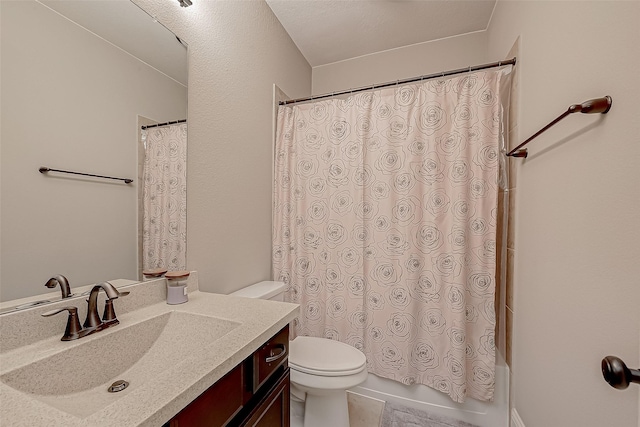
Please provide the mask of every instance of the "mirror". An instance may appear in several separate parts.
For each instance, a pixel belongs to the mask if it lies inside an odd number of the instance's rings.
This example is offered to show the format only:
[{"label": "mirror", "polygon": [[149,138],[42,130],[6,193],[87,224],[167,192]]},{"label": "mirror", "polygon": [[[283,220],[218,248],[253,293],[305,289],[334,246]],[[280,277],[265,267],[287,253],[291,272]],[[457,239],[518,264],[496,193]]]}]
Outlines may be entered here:
[{"label": "mirror", "polygon": [[[27,0],[16,2],[0,2],[2,113],[1,117],[0,186],[0,301],[14,300],[61,290],[44,288],[48,279],[59,274],[65,275],[73,289],[102,281],[118,279],[140,280],[141,233],[139,229],[142,161],[139,154],[140,123],[185,120],[187,111],[187,48],[177,37],[128,0]],[[57,173],[40,173],[38,168],[43,167],[132,179],[133,183]]]}]

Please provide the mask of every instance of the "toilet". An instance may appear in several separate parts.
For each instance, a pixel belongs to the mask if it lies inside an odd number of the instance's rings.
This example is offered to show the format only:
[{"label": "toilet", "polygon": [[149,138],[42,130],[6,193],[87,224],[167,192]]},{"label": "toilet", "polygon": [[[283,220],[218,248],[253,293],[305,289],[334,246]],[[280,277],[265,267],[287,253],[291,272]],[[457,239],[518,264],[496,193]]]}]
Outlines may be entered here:
[{"label": "toilet", "polygon": [[[361,384],[367,379],[366,358],[361,351],[347,344],[324,338],[299,336],[289,343],[289,360],[292,407],[292,427],[296,411],[295,402],[304,402],[304,427],[349,427],[349,421],[346,390]],[[264,281],[239,290],[230,295],[236,296],[284,301],[285,284],[281,282]]]}]

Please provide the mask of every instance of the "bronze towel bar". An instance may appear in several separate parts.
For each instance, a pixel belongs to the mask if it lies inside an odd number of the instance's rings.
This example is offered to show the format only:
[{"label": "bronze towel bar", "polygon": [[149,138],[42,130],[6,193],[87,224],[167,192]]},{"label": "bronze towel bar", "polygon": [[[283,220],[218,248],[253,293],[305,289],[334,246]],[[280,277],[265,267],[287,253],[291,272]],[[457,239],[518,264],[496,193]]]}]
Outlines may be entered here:
[{"label": "bronze towel bar", "polygon": [[40,173],[53,172],[65,173],[69,174],[73,174],[92,177],[116,180],[121,180],[128,184],[134,181],[131,179],[125,178],[121,178],[106,176],[90,174],[63,170],[54,169],[46,167],[40,167],[39,170]]},{"label": "bronze towel bar", "polygon": [[589,114],[593,114],[598,113],[605,114],[610,110],[612,103],[612,99],[609,95],[604,97],[593,99],[586,101],[581,104],[575,104],[570,106],[567,110],[554,120],[508,153],[507,156],[520,157],[527,157],[528,153],[526,148],[522,148],[532,140],[570,114],[578,112]]}]

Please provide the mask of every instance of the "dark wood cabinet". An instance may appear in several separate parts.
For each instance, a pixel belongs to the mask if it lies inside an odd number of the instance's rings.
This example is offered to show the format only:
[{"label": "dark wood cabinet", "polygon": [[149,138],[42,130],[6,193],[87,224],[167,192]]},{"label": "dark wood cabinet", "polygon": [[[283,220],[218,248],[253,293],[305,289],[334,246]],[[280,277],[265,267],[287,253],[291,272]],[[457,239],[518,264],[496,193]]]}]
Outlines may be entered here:
[{"label": "dark wood cabinet", "polygon": [[250,427],[275,427],[279,426],[286,427],[290,427],[290,395],[289,368],[287,368],[284,376],[278,378],[279,380],[269,391],[265,397],[259,401],[255,409],[241,419],[238,425]]},{"label": "dark wood cabinet", "polygon": [[287,325],[244,361],[209,388],[167,423],[171,427],[212,427],[221,426],[289,427],[290,397],[289,393],[288,342],[289,330]]}]

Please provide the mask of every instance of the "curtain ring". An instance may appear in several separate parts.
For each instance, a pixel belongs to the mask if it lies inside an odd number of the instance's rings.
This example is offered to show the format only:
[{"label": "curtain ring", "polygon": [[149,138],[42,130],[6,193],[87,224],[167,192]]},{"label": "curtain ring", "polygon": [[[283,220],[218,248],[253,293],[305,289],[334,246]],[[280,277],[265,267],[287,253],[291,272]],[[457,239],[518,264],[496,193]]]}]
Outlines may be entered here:
[{"label": "curtain ring", "polygon": [[498,66],[499,68],[502,64],[502,61],[499,61]]}]

